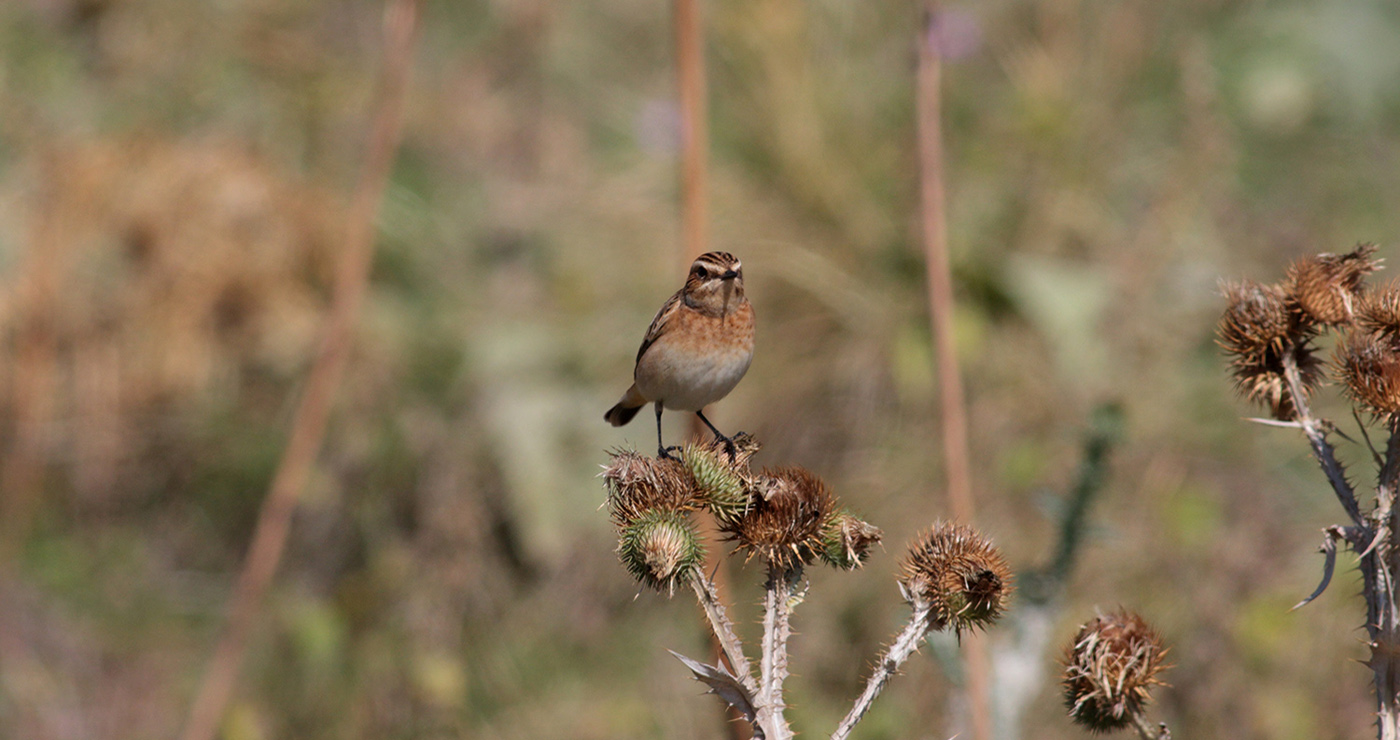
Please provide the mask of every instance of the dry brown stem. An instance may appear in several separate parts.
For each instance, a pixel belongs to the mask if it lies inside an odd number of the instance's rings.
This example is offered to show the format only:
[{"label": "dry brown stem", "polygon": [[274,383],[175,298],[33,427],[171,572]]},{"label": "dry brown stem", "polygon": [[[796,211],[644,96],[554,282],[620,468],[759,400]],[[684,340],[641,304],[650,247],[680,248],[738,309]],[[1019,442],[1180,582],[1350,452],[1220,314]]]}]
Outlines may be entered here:
[{"label": "dry brown stem", "polygon": [[284,550],[293,512],[317,454],[350,349],[352,333],[366,289],[373,252],[376,219],[400,137],[403,106],[418,28],[419,0],[394,0],[386,10],[384,55],[365,162],[346,214],[345,248],[333,288],[332,303],[325,323],[321,344],[292,423],[291,435],[260,512],[252,543],[230,606],[227,624],[204,675],[182,736],[186,740],[209,740],[213,737],[234,687],[252,628]]},{"label": "dry brown stem", "polygon": [[[970,525],[974,520],[965,401],[958,367],[953,327],[954,301],[947,241],[940,93],[941,59],[929,22],[921,31],[917,80],[917,117],[921,167],[922,219],[930,317],[936,350],[944,449],[948,479],[948,491],[954,518]],[[967,690],[974,740],[989,740],[992,733],[987,698],[989,667],[985,640],[975,633],[964,641],[968,681]],[[927,10],[929,20],[935,18],[937,4],[929,3]]]},{"label": "dry brown stem", "polygon": [[681,121],[681,226],[683,245],[683,263],[687,265],[696,257],[708,251],[708,129],[704,48],[704,28],[699,0],[675,0],[673,8]]},{"label": "dry brown stem", "polygon": [[[1387,424],[1390,435],[1376,490],[1376,507],[1367,517],[1361,514],[1354,490],[1326,437],[1325,425],[1313,417],[1304,392],[1300,370],[1291,355],[1285,354],[1283,363],[1285,379],[1298,424],[1307,436],[1314,454],[1338,499],[1355,526],[1339,529],[1351,549],[1359,553],[1363,585],[1363,597],[1367,604],[1367,628],[1371,653],[1368,664],[1372,671],[1377,704],[1377,729],[1380,740],[1400,740],[1400,610],[1397,606],[1396,574],[1400,572],[1400,550],[1395,547],[1395,532],[1400,523],[1400,512],[1395,505],[1396,494],[1400,487],[1400,415],[1388,415]],[[1316,590],[1309,601],[1319,594]]]},{"label": "dry brown stem", "polygon": [[1282,360],[1284,372],[1297,421],[1307,437],[1317,460],[1322,467],[1339,501],[1355,524],[1362,525],[1364,521],[1359,509],[1355,493],[1336,457],[1335,450],[1327,439],[1323,426],[1311,413],[1299,368],[1292,353],[1285,353]]}]

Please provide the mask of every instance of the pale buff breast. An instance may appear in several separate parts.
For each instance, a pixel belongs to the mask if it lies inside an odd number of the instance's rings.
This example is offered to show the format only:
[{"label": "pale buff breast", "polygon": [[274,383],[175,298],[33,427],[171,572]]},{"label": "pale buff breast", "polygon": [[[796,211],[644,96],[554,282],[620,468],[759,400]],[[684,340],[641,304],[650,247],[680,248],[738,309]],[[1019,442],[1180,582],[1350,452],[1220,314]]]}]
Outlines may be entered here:
[{"label": "pale buff breast", "polygon": [[661,401],[664,408],[673,410],[696,411],[725,397],[737,384],[749,368],[753,354],[753,311],[745,302],[741,307],[724,318],[710,317],[691,311],[683,311],[671,320],[679,322],[649,347],[636,366],[635,379],[638,390],[650,401]]}]

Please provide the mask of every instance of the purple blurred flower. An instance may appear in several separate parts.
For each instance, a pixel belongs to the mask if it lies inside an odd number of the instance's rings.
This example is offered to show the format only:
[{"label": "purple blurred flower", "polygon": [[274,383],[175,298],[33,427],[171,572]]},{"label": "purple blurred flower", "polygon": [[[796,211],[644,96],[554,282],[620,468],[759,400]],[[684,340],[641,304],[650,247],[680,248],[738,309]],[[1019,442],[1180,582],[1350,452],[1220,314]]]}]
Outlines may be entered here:
[{"label": "purple blurred flower", "polygon": [[940,10],[930,18],[927,30],[927,41],[944,59],[955,60],[970,56],[981,48],[983,35],[979,21],[974,15],[966,11],[954,9]]}]

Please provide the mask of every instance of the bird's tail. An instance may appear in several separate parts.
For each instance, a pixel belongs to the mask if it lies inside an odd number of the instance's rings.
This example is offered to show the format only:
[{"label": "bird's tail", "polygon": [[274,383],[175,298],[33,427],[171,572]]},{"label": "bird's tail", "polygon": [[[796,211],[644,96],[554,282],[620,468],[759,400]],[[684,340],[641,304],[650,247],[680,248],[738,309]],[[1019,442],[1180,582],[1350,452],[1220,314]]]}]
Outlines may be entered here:
[{"label": "bird's tail", "polygon": [[641,395],[634,383],[618,403],[606,412],[604,419],[613,426],[622,426],[630,422],[636,415],[640,409],[646,405],[648,401]]}]

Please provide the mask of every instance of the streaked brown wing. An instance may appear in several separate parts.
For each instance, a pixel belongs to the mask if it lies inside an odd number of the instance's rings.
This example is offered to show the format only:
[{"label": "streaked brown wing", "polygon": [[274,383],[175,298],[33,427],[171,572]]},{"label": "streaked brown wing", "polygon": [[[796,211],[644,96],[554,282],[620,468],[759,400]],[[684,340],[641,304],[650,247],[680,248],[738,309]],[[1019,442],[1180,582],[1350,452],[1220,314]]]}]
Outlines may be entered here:
[{"label": "streaked brown wing", "polygon": [[675,314],[681,303],[683,291],[682,289],[671,296],[655,316],[649,327],[636,356],[636,362],[640,362],[640,360],[650,346],[667,331],[669,321]]}]

